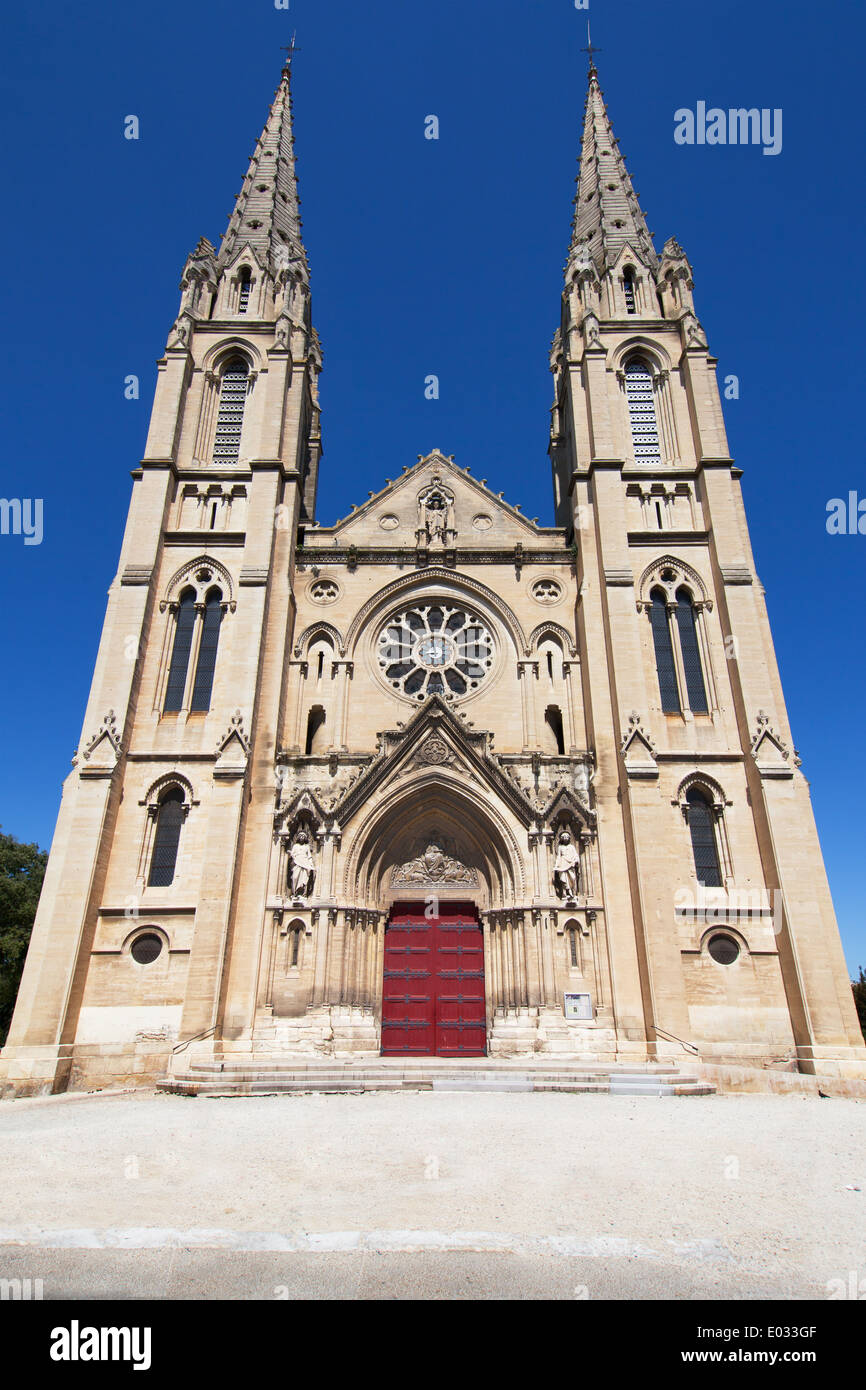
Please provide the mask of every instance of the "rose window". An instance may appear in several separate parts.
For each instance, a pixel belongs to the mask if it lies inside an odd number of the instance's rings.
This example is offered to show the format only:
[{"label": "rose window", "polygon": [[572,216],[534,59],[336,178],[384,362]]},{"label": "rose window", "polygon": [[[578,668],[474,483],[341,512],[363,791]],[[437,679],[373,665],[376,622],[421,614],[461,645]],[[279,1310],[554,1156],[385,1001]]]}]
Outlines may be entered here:
[{"label": "rose window", "polygon": [[378,661],[385,677],[395,690],[420,702],[437,692],[447,698],[463,697],[477,689],[492,667],[495,647],[491,632],[476,614],[442,603],[413,607],[395,616],[384,627],[378,638]]}]

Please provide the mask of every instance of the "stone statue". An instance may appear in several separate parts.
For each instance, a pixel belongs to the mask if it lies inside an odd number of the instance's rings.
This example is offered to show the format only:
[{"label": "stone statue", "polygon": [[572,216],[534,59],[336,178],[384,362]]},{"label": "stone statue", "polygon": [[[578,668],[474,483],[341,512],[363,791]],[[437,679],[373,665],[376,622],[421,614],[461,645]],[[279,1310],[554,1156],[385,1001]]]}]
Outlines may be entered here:
[{"label": "stone statue", "polygon": [[311,894],[315,875],[315,868],[308,833],[302,829],[289,850],[290,868],[290,883],[292,896],[296,898],[305,898]]},{"label": "stone statue", "polygon": [[576,898],[579,884],[579,852],[573,842],[571,836],[567,831],[563,831],[559,837],[553,875],[555,891],[559,897],[567,899]]},{"label": "stone statue", "polygon": [[432,489],[421,499],[419,524],[421,532],[426,534],[429,541],[447,544],[449,537],[456,534],[454,530],[453,498],[438,487],[438,479],[434,479]]}]

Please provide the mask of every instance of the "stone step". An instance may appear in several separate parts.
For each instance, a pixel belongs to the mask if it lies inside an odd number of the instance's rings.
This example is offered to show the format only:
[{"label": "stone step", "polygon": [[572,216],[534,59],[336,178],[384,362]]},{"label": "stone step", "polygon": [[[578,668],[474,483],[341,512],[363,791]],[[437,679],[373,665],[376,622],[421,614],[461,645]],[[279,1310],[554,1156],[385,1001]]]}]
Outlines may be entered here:
[{"label": "stone step", "polygon": [[160,1091],[182,1095],[231,1096],[289,1094],[358,1094],[368,1091],[390,1091],[417,1090],[465,1093],[552,1092],[660,1097],[715,1094],[714,1087],[692,1075],[681,1073],[676,1067],[648,1063],[645,1070],[623,1064],[605,1066],[551,1062],[518,1065],[478,1059],[457,1065],[447,1059],[378,1059],[374,1062],[306,1062],[282,1057],[259,1066],[258,1059],[192,1064],[185,1073],[166,1078],[157,1085]]}]

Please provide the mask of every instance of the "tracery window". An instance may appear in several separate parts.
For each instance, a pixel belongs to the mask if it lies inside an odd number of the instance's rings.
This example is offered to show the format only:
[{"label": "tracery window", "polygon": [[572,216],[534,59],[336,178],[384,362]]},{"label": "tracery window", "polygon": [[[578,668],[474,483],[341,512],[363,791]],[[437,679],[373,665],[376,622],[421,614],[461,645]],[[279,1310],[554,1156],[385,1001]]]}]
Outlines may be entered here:
[{"label": "tracery window", "polygon": [[395,690],[420,702],[435,692],[454,699],[470,694],[486,679],[493,665],[495,645],[492,633],[476,613],[444,602],[433,602],[407,609],[392,618],[379,633],[377,654],[379,665],[386,679]]},{"label": "tracery window", "polygon": [[679,569],[662,566],[658,573],[658,581],[649,593],[649,601],[641,603],[649,613],[662,709],[664,713],[679,714],[685,711],[704,715],[710,713],[709,684],[705,663],[707,659],[706,638],[700,627],[700,615],[706,605],[703,600],[696,602],[690,588],[678,582],[681,576]]},{"label": "tracery window", "polygon": [[[205,713],[210,709],[224,605],[222,591],[217,587],[210,588],[202,601],[197,600],[195,589],[189,587],[184,589],[175,610],[175,628],[171,658],[163,705],[163,713],[176,713],[187,709],[195,713]],[[205,571],[209,578],[212,572]]]}]

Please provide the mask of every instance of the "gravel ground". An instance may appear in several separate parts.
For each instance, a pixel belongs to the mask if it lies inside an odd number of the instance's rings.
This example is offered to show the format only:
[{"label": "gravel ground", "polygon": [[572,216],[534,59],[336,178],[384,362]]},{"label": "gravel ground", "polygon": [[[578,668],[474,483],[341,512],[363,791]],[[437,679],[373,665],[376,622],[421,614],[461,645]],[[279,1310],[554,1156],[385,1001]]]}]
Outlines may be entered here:
[{"label": "gravel ground", "polygon": [[138,1093],[0,1102],[0,1277],[42,1276],[48,1297],[274,1297],[278,1287],[293,1297],[827,1298],[828,1280],[866,1277],[866,1101],[749,1095],[691,1099],[533,1094],[411,1093],[196,1100]]}]

